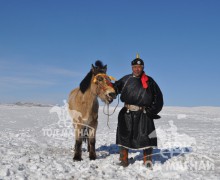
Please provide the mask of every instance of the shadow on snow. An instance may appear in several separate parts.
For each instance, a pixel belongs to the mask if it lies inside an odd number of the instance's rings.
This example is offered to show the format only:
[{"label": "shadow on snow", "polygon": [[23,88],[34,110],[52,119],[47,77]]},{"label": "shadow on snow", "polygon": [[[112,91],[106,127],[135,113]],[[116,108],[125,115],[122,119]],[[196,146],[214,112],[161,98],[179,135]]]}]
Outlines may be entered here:
[{"label": "shadow on snow", "polygon": [[[190,147],[174,147],[176,148],[164,149],[153,149],[153,159],[152,157],[153,163],[158,162],[159,162],[162,164],[166,162],[168,160],[174,157],[181,156],[192,152],[192,148]],[[114,144],[108,145],[110,146],[103,145],[96,149],[96,150],[100,155],[97,156],[97,159],[103,159],[112,154],[119,154],[119,149],[118,145]],[[135,156],[132,160],[131,164],[132,164],[136,161],[142,161],[143,159],[143,150],[129,150],[129,153],[135,153],[139,152],[139,154]]]}]

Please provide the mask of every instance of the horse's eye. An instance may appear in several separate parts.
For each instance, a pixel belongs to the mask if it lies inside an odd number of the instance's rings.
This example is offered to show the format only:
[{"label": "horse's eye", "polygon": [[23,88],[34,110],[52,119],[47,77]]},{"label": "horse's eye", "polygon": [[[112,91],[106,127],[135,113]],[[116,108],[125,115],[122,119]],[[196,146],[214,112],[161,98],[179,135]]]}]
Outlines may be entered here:
[{"label": "horse's eye", "polygon": [[98,81],[103,81],[103,77],[99,76],[97,78]]},{"label": "horse's eye", "polygon": [[111,79],[108,77],[106,77],[106,80],[110,82],[111,82]]}]

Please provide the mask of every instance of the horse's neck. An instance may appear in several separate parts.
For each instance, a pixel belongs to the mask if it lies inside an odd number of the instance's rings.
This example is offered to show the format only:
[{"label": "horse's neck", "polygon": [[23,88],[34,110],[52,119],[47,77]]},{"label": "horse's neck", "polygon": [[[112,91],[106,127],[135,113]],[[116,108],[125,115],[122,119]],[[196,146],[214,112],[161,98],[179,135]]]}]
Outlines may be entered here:
[{"label": "horse's neck", "polygon": [[88,99],[89,101],[93,101],[97,99],[97,94],[93,91],[91,85],[85,92],[83,96],[85,96],[82,98],[87,98],[84,100]]},{"label": "horse's neck", "polygon": [[86,90],[83,96],[83,101],[86,105],[91,107],[92,109],[92,107],[95,101],[96,103],[97,99],[97,96],[98,98],[96,90],[95,85],[91,83],[90,87]]},{"label": "horse's neck", "polygon": [[97,94],[96,94],[92,91],[92,87],[89,87],[85,92],[79,101],[81,102],[81,104],[80,102],[81,106],[80,110],[81,108],[82,117],[85,121],[86,118],[87,120],[91,117],[91,113],[94,113],[94,109],[96,113],[97,110],[98,112],[98,103]]}]

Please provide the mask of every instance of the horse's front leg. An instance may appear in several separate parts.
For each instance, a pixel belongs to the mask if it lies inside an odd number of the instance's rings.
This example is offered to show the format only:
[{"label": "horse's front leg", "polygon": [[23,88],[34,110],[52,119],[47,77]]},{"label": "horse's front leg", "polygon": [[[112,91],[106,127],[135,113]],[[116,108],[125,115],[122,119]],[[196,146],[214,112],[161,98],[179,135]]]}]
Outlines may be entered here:
[{"label": "horse's front leg", "polygon": [[95,146],[96,140],[96,131],[98,122],[97,121],[97,117],[95,120],[94,119],[90,125],[89,131],[88,144],[89,156],[90,160],[95,160],[96,158]]},{"label": "horse's front leg", "polygon": [[73,160],[76,161],[81,161],[82,159],[81,155],[82,157],[82,132],[83,130],[81,126],[77,126],[76,128],[75,126],[75,147],[74,156]]}]

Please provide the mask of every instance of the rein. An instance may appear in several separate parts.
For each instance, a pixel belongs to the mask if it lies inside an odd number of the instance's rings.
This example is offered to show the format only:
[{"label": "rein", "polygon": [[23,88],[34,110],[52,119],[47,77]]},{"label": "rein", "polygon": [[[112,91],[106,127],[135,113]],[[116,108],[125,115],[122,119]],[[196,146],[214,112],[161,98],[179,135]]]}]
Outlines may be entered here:
[{"label": "rein", "polygon": [[[107,113],[105,113],[104,109],[105,111],[105,105],[103,108],[103,113],[108,116],[107,123],[107,125],[109,128],[110,129],[108,122],[109,124],[109,117],[115,113],[115,111],[119,104],[119,95],[118,97],[118,101],[116,106],[111,114],[109,114],[109,104],[107,104]],[[126,86],[128,82],[131,77],[131,75],[126,81],[124,87],[123,85],[122,91],[123,91],[125,86]],[[106,106],[106,103],[105,104]]]},{"label": "rein", "polygon": [[107,125],[109,128],[110,130],[109,121],[109,117],[113,115],[115,113],[117,106],[118,108],[119,102],[119,95],[118,97],[118,101],[116,106],[111,114],[109,112],[109,104],[107,104],[107,114],[105,111],[106,102],[103,108],[103,113],[108,116],[107,119]]}]

